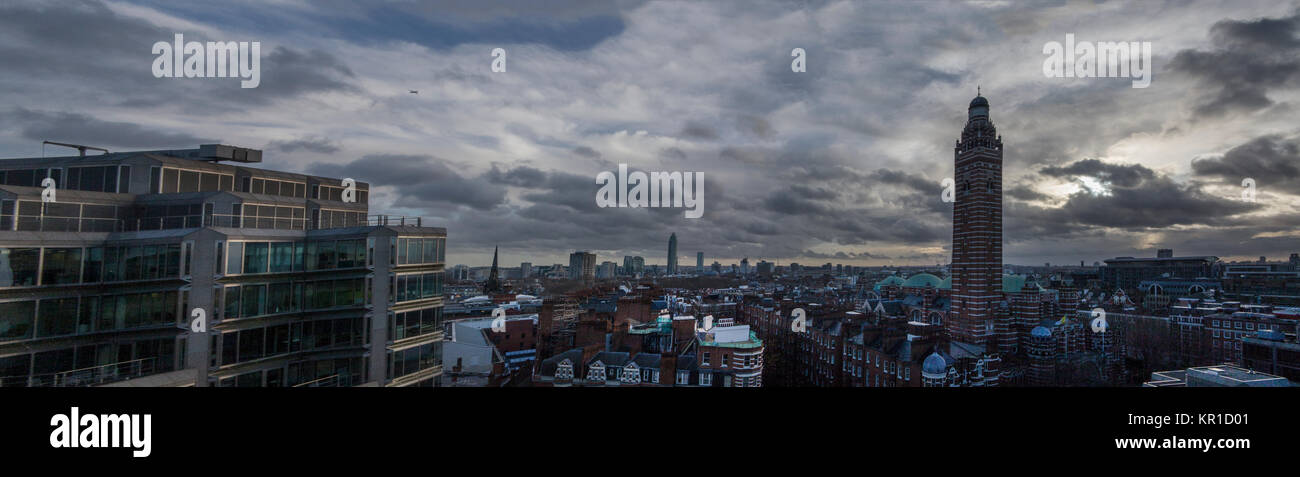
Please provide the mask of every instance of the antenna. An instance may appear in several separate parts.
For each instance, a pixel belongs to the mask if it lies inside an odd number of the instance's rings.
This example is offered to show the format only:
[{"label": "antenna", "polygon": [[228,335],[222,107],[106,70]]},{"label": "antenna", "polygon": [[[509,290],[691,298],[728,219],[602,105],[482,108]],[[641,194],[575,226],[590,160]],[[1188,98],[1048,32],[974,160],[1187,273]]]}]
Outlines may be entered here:
[{"label": "antenna", "polygon": [[101,151],[106,154],[110,152],[106,149],[98,147],[74,144],[56,142],[45,140],[47,141],[43,141],[43,146],[47,144],[78,149],[80,157],[86,157],[86,149],[91,149]]}]

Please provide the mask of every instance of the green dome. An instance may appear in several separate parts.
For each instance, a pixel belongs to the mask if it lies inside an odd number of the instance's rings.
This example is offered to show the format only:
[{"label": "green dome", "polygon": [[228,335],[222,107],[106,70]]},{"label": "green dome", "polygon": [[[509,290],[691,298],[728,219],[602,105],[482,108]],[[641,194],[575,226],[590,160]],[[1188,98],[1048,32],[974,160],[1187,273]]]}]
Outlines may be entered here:
[{"label": "green dome", "polygon": [[952,277],[947,277],[940,282],[938,288],[943,289],[952,289]]},{"label": "green dome", "polygon": [[892,275],[887,277],[879,282],[874,286],[874,291],[880,291],[883,287],[888,286],[895,285],[904,285],[904,280],[896,275]]},{"label": "green dome", "polygon": [[908,278],[903,284],[904,287],[916,287],[921,288],[929,286],[938,288],[942,283],[941,279],[934,275],[926,273],[919,273]]}]

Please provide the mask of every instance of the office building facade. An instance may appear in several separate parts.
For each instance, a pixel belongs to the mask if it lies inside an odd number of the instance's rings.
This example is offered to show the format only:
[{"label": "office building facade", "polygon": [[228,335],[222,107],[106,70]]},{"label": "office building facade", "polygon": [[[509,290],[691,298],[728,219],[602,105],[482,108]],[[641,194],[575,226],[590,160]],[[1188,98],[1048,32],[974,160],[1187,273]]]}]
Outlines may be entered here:
[{"label": "office building facade", "polygon": [[[0,386],[64,386],[109,385],[124,381],[157,386],[433,386],[441,373],[442,297],[446,232],[415,219],[368,215],[368,184],[247,167],[261,160],[261,151],[220,145],[203,145],[197,149],[111,153],[99,156],[0,160],[0,374]],[[205,329],[194,330],[193,320],[202,316]]]}]

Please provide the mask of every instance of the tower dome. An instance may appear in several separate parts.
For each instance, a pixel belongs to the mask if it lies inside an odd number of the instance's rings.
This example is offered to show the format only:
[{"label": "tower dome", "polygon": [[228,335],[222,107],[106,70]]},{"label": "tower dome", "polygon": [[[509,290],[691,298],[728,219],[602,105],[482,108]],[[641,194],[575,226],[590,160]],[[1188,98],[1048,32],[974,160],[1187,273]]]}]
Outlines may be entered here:
[{"label": "tower dome", "polygon": [[1037,326],[1031,330],[1031,336],[1038,338],[1051,338],[1051,331],[1047,328],[1043,326]]},{"label": "tower dome", "polygon": [[936,350],[923,360],[922,367],[922,371],[923,375],[928,375],[932,377],[941,377],[945,375],[947,371],[947,362]]},{"label": "tower dome", "polygon": [[989,115],[989,103],[987,99],[981,95],[977,93],[977,96],[970,102],[968,110],[968,118],[973,119],[979,117],[987,118]]},{"label": "tower dome", "polygon": [[942,284],[942,280],[936,276],[928,273],[918,273],[910,277],[903,283],[902,287],[914,287],[921,288],[929,286],[938,288]]}]

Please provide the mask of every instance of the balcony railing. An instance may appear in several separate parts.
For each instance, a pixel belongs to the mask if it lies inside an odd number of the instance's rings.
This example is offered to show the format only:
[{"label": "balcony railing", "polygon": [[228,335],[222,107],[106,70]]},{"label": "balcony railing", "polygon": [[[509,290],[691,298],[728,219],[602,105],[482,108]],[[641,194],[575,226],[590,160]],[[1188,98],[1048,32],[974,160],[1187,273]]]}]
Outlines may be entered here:
[{"label": "balcony railing", "polygon": [[92,386],[127,380],[152,374],[157,370],[157,358],[150,357],[60,372],[37,375],[8,377],[0,378],[0,387],[69,387]]},{"label": "balcony railing", "polygon": [[397,216],[391,215],[371,215],[367,217],[367,225],[376,226],[412,226],[421,227],[424,221],[422,217]]},{"label": "balcony railing", "polygon": [[306,218],[278,217],[259,217],[228,214],[208,214],[204,225],[211,227],[247,228],[290,230],[306,230],[309,224]]},{"label": "balcony railing", "polygon": [[340,376],[336,374],[291,386],[296,388],[303,387],[340,387]]}]

